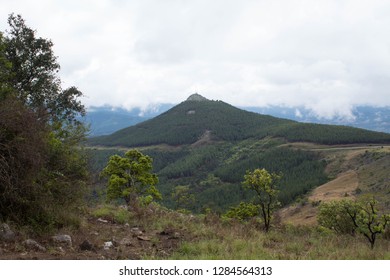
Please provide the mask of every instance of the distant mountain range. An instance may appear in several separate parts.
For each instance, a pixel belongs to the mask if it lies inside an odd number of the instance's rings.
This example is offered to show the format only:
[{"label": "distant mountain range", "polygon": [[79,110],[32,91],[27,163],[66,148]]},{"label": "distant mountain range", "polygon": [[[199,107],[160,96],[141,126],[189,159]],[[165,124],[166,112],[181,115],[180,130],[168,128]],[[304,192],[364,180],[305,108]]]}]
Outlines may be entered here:
[{"label": "distant mountain range", "polygon": [[[348,120],[336,117],[331,119],[320,118],[311,111],[302,107],[292,107],[271,106],[267,107],[241,107],[241,109],[248,111],[301,122],[341,125],[345,125],[381,132],[390,133],[390,107],[381,107],[361,106],[355,107],[353,111],[354,119]],[[87,111],[87,116],[82,120],[90,125],[90,136],[107,135],[119,130],[142,122],[157,116],[165,112],[175,106],[174,104],[159,104],[152,109],[142,110],[138,107],[131,110],[127,110],[122,108],[108,106],[94,107],[90,107]]]}]

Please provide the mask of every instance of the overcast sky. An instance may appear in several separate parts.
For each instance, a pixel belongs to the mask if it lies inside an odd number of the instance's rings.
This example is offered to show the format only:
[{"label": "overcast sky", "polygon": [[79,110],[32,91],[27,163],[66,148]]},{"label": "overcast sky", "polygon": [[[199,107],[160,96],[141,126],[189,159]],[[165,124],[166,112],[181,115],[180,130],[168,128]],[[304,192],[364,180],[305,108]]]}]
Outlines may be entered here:
[{"label": "overcast sky", "polygon": [[179,103],[195,92],[211,99],[223,100],[236,106],[304,106],[325,119],[334,116],[351,117],[351,109],[358,105],[390,106],[390,1],[384,0],[266,0],[187,0],[104,0],[68,0],[64,1],[48,0],[0,0],[0,26],[2,31],[7,29],[7,18],[10,13],[21,14],[29,26],[37,30],[38,36],[52,39],[61,67],[60,75],[66,86],[75,85],[85,94],[84,103],[89,106],[97,106],[106,104],[131,108],[135,106],[149,107],[159,103]]}]

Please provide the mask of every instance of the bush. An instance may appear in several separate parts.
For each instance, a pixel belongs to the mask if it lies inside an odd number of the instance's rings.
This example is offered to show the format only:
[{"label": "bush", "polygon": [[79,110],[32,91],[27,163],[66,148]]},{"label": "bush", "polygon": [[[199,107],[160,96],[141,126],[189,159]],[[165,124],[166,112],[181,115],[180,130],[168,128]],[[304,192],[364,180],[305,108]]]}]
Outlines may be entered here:
[{"label": "bush", "polygon": [[241,202],[238,206],[234,207],[232,207],[222,216],[225,220],[227,218],[232,219],[236,219],[240,221],[246,221],[258,215],[260,207],[251,203],[249,203]]},{"label": "bush", "polygon": [[355,235],[355,226],[352,221],[345,209],[347,207],[353,202],[351,201],[344,200],[342,201],[333,201],[321,204],[319,208],[319,213],[317,218],[320,226],[331,229],[340,234],[348,234]]},{"label": "bush", "polygon": [[319,224],[332,229],[340,233],[355,233],[355,231],[363,235],[370,243],[372,249],[373,249],[378,235],[384,233],[390,221],[390,214],[384,214],[380,215],[377,206],[377,201],[371,197],[364,197],[358,201],[344,200],[325,203],[320,207],[320,212],[318,218]]}]

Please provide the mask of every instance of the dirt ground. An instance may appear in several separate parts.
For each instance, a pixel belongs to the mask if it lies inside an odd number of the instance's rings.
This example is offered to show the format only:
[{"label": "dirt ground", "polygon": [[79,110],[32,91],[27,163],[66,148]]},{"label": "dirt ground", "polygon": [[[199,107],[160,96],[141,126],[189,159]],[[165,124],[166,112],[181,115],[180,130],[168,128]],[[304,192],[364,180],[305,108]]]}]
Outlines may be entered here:
[{"label": "dirt ground", "polygon": [[66,244],[59,244],[53,241],[50,236],[46,237],[32,238],[42,246],[45,250],[30,247],[25,244],[26,237],[21,234],[16,233],[16,238],[12,241],[0,241],[0,259],[19,259],[23,260],[34,259],[40,260],[61,259],[75,260],[82,259],[100,260],[109,259],[115,260],[122,259],[165,258],[171,254],[173,250],[177,248],[180,243],[184,238],[184,232],[173,228],[166,228],[163,230],[151,230],[147,231],[143,228],[133,225],[127,225],[117,224],[104,220],[91,217],[84,224],[80,229],[69,232],[61,232],[61,234],[66,234],[71,236],[72,240],[72,245]]}]

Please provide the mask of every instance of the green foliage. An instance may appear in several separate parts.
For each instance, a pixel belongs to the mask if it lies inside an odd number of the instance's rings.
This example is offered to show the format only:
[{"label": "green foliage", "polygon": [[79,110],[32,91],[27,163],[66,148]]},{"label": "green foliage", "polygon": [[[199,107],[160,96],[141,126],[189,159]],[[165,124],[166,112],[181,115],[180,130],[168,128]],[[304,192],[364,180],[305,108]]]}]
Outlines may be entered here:
[{"label": "green foliage", "polygon": [[272,172],[280,171],[284,174],[281,180],[280,192],[278,196],[279,201],[284,205],[292,202],[297,197],[305,193],[314,187],[322,184],[327,181],[327,177],[324,171],[326,163],[320,160],[319,155],[315,153],[301,150],[296,150],[283,147],[275,147],[273,148],[253,150],[245,154],[245,157],[237,159],[232,162],[223,165],[216,169],[215,173],[222,181],[232,183],[239,183],[246,171],[260,166]]},{"label": "green foliage", "polygon": [[12,65],[10,82],[15,91],[18,99],[36,112],[40,118],[47,118],[53,122],[77,122],[75,117],[79,114],[84,114],[85,110],[83,105],[76,99],[83,94],[73,86],[65,90],[61,89],[61,81],[57,74],[59,72],[60,66],[52,49],[53,43],[49,40],[42,38],[36,36],[36,32],[27,26],[21,16],[11,14],[7,20],[11,28],[8,32],[6,39],[6,48],[5,52],[7,59]]},{"label": "green foliage", "polygon": [[76,116],[84,113],[84,108],[77,99],[82,94],[73,87],[66,90],[61,90],[61,82],[58,76],[59,66],[54,55],[51,40],[36,37],[36,33],[26,25],[21,16],[10,15],[8,21],[10,28],[5,37],[0,32],[0,174],[0,193],[1,197],[0,206],[1,219],[10,219],[22,224],[28,224],[38,231],[59,227],[69,223],[76,224],[72,218],[83,197],[85,184],[88,175],[85,155],[79,145],[85,138],[86,128],[76,120]]},{"label": "green foliage", "polygon": [[350,200],[344,200],[340,201],[332,201],[325,203],[321,203],[319,208],[319,212],[317,217],[319,225],[327,228],[331,229],[340,234],[349,234],[354,235],[356,230],[352,220],[348,214],[346,210],[353,206],[354,202]]},{"label": "green foliage", "polygon": [[[186,206],[189,210],[199,213],[207,206],[217,213],[225,213],[230,206],[238,205],[241,201],[250,202],[254,192],[242,189],[241,182],[246,170],[252,170],[260,166],[272,172],[280,171],[284,174],[279,187],[278,199],[284,205],[293,201],[299,196],[327,181],[327,177],[324,171],[326,164],[321,158],[318,153],[277,146],[284,143],[279,139],[266,138],[261,140],[250,139],[234,143],[215,143],[198,147],[184,146],[175,148],[157,147],[142,150],[143,153],[153,158],[153,171],[158,175],[159,181],[158,187],[165,199],[160,202],[167,207],[176,208],[176,203],[172,197],[174,186],[180,185],[189,187],[197,203]],[[92,148],[88,150],[91,160],[91,165],[94,171],[98,173],[103,169],[111,155],[116,154],[124,155],[120,151],[113,149]],[[100,184],[97,180],[95,185]],[[100,192],[99,186],[96,191]]]},{"label": "green foliage", "polygon": [[6,49],[6,44],[2,32],[0,32],[0,101],[5,99],[5,97],[9,95],[12,91],[12,89],[10,85],[11,73],[12,64],[11,63],[6,57],[5,51]]},{"label": "green foliage", "polygon": [[171,195],[172,199],[176,202],[176,209],[184,209],[191,208],[195,201],[195,197],[193,193],[192,195],[189,186],[179,186],[181,185],[174,187],[174,190]]},{"label": "green foliage", "polygon": [[[353,225],[355,231],[366,237],[373,249],[374,247],[377,235],[384,233],[390,221],[390,214],[384,214],[380,215],[377,207],[377,203],[376,199],[364,197],[358,201],[350,201],[344,200],[336,202],[332,202],[321,207],[319,219],[319,224],[329,228],[340,230],[338,232],[344,233],[339,229],[346,229],[350,230]],[[330,206],[336,208],[336,210],[329,210]],[[331,221],[336,219],[338,221]]]},{"label": "green foliage", "polygon": [[132,217],[132,214],[124,208],[122,207],[118,207],[114,205],[103,205],[93,211],[92,215],[97,218],[101,218],[109,221],[121,224],[129,223]]},{"label": "green foliage", "polygon": [[292,142],[299,142],[304,141],[330,145],[341,144],[364,143],[389,143],[390,139],[389,134],[377,132],[346,126],[329,125],[305,123],[295,123],[278,130],[275,134],[275,136],[284,137]]},{"label": "green foliage", "polygon": [[264,169],[256,169],[252,172],[248,171],[244,177],[244,181],[243,184],[245,188],[252,190],[257,194],[256,198],[258,202],[257,202],[260,208],[260,215],[263,220],[265,231],[269,231],[272,215],[274,211],[279,204],[277,197],[279,190],[277,190],[277,185],[281,178],[281,175],[274,173],[270,173]]},{"label": "green foliage", "polygon": [[221,217],[225,218],[236,219],[240,221],[246,221],[250,219],[259,215],[259,211],[260,209],[259,205],[256,205],[252,203],[249,203],[241,202],[238,206],[232,207]]},{"label": "green foliage", "polygon": [[101,176],[108,177],[107,198],[109,200],[124,199],[128,205],[137,201],[138,196],[149,196],[155,199],[160,199],[162,198],[160,193],[155,186],[158,182],[156,174],[151,173],[152,169],[152,159],[148,156],[146,156],[137,150],[129,150],[123,157],[116,155],[111,156],[106,166],[101,173]]}]

